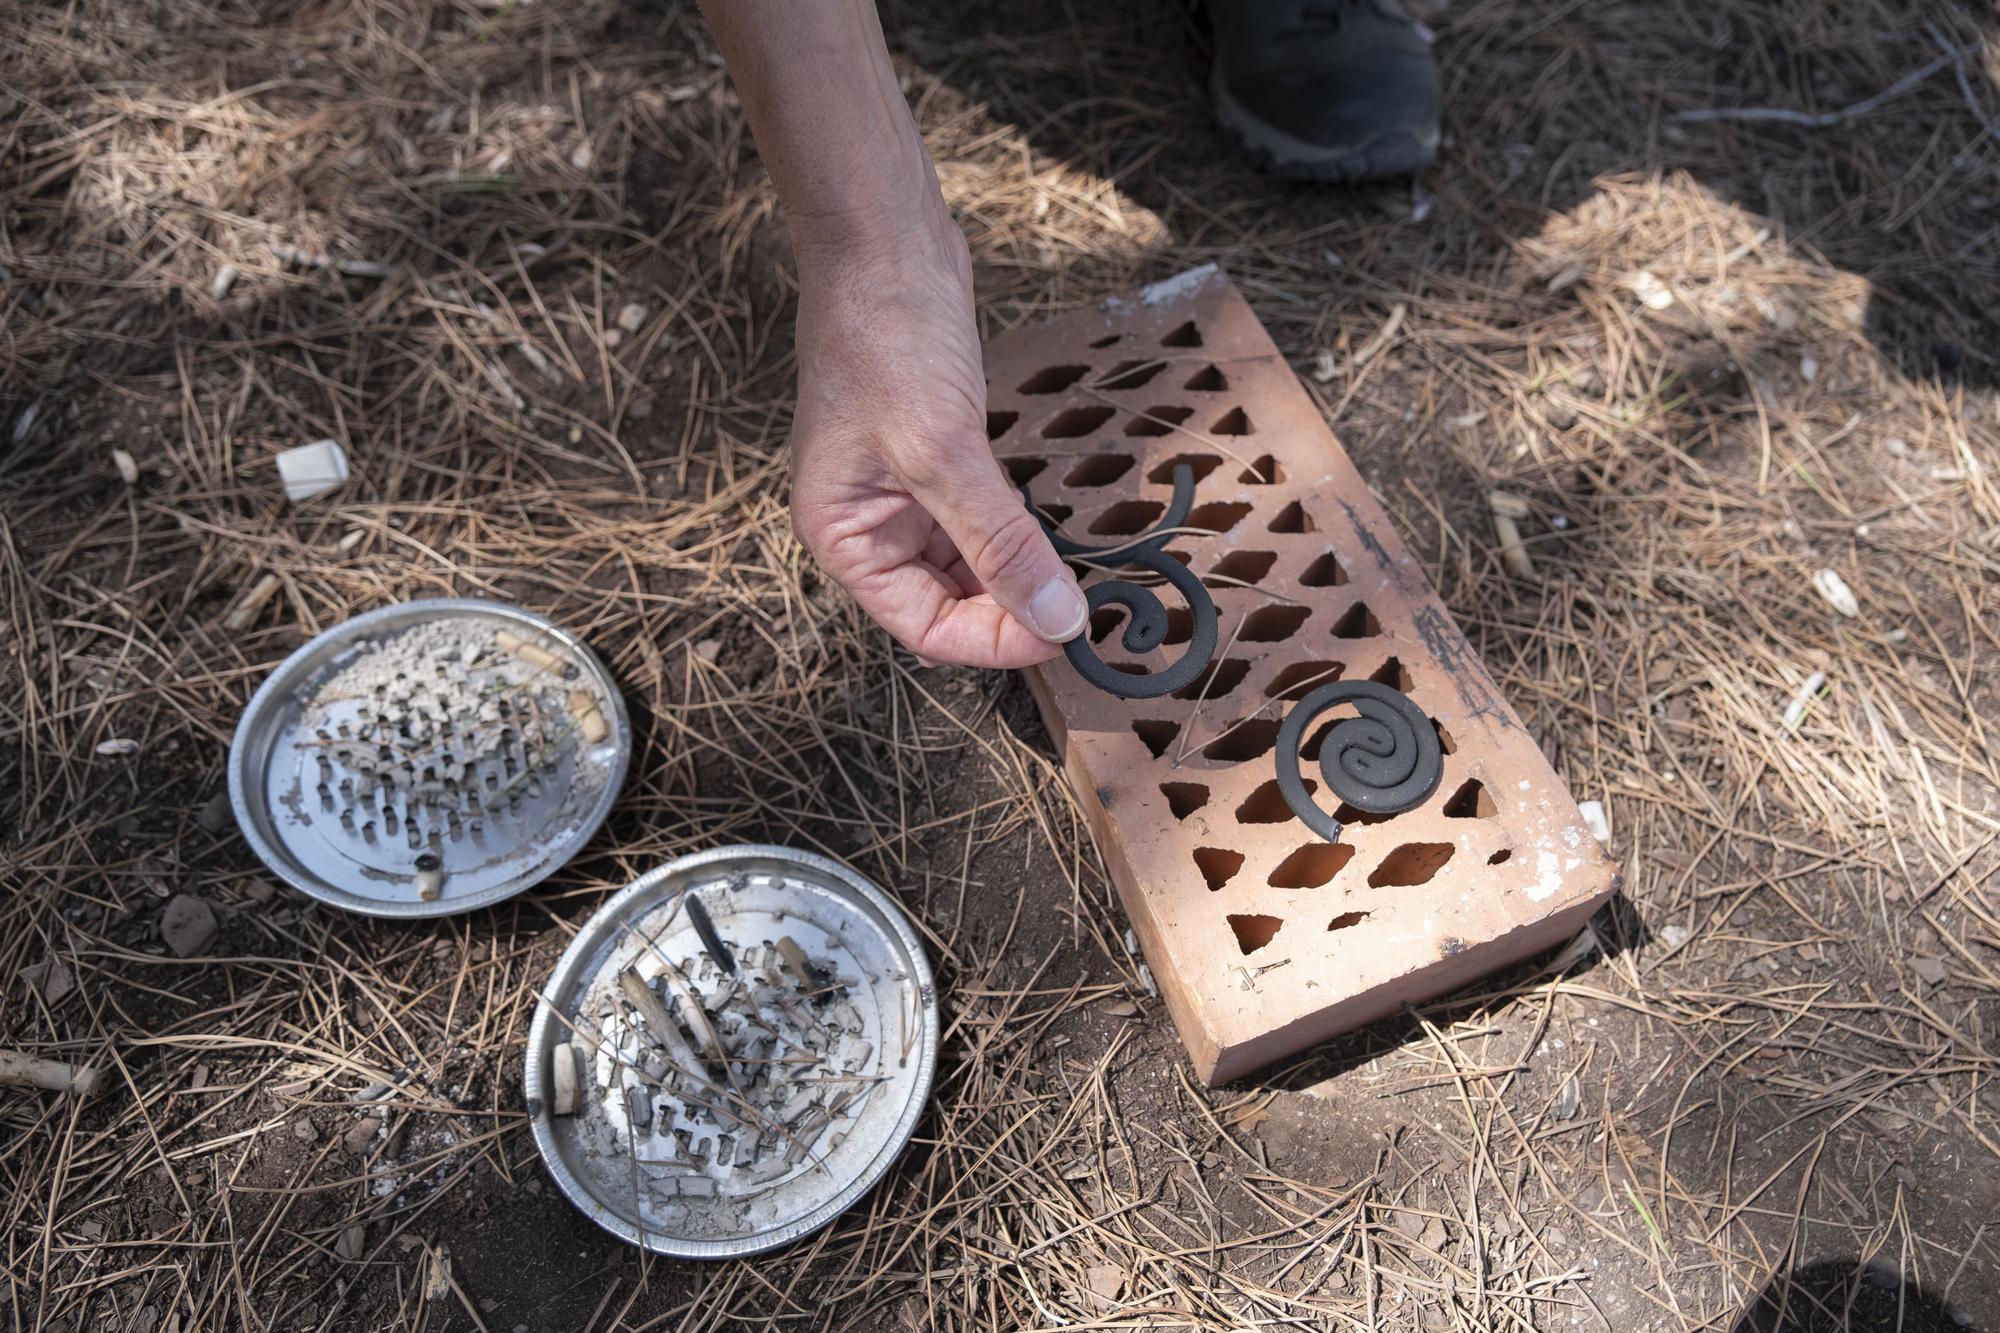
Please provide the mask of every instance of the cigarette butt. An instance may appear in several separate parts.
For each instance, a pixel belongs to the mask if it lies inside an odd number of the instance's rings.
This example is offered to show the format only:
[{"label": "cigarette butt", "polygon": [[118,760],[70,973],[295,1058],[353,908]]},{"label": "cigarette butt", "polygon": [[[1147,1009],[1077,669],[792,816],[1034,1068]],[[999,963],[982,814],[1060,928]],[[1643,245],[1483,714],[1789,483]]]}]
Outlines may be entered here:
[{"label": "cigarette butt", "polygon": [[92,1068],[74,1066],[65,1062],[36,1057],[20,1051],[0,1050],[0,1085],[37,1088],[42,1090],[72,1093],[79,1098],[88,1097],[95,1090],[99,1072]]},{"label": "cigarette butt", "polygon": [[587,691],[572,691],[569,696],[569,710],[586,742],[594,745],[608,738],[611,730],[597,705],[595,696]]},{"label": "cigarette butt", "polygon": [[239,633],[249,629],[281,585],[277,575],[266,573],[254,584],[225,615],[223,626],[228,632]]},{"label": "cigarette butt", "polygon": [[790,936],[783,936],[777,942],[777,947],[785,963],[803,984],[810,988],[816,984],[814,980],[809,961],[804,952]]},{"label": "cigarette butt", "polygon": [[578,1108],[578,1086],[579,1082],[577,1054],[573,1046],[567,1041],[556,1044],[552,1051],[551,1069],[552,1079],[552,1108],[555,1115],[574,1115]]},{"label": "cigarette butt", "polygon": [[1535,577],[1535,568],[1514,519],[1496,510],[1494,514],[1494,526],[1503,562],[1511,576],[1520,579],[1531,579]]},{"label": "cigarette butt", "polygon": [[574,669],[560,656],[524,639],[510,631],[502,630],[496,633],[494,641],[498,647],[525,662],[540,669],[553,671],[566,676],[575,674]]},{"label": "cigarette butt", "polygon": [[425,901],[434,901],[440,896],[444,877],[441,858],[435,852],[425,852],[416,858],[414,879],[419,898]]},{"label": "cigarette butt", "polygon": [[619,986],[626,1000],[639,1015],[655,1040],[666,1048],[671,1059],[685,1072],[704,1077],[702,1061],[688,1045],[652,988],[632,969],[628,968],[620,975]]}]

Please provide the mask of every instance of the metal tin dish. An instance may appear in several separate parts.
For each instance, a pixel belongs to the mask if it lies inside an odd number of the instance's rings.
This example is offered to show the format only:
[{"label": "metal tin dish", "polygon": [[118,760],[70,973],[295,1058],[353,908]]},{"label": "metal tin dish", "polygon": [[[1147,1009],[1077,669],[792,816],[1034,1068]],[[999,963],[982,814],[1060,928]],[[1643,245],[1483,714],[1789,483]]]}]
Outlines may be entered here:
[{"label": "metal tin dish", "polygon": [[397,604],[355,617],[319,635],[290,655],[257,690],[238,724],[228,761],[229,795],[238,824],[261,861],[293,887],[331,905],[371,916],[421,918],[469,911],[503,900],[542,880],[579,851],[606,818],[627,770],[630,726],[614,680],[586,645],[545,618],[505,604],[469,599],[433,599]]},{"label": "metal tin dish", "polygon": [[552,1176],[576,1206],[612,1234],[657,1253],[684,1258],[735,1258],[778,1248],[827,1224],[875,1185],[906,1146],[926,1105],[936,1063],[939,1023],[933,979],[920,942],[901,910],[866,878],[827,858],[778,846],[750,845],[690,854],[640,876],[588,919],[561,958],[540,998],[529,1034],[524,1079],[532,1133]]}]

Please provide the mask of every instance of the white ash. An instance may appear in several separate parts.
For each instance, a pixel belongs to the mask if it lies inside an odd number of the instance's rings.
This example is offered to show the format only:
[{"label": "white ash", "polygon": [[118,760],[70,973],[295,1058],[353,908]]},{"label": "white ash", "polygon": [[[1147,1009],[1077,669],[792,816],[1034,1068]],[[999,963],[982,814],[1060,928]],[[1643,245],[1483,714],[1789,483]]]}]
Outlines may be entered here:
[{"label": "white ash", "polygon": [[[580,1115],[568,1118],[607,1193],[630,1196],[650,1225],[682,1235],[730,1236],[781,1223],[800,1211],[801,1197],[830,1197],[859,1169],[881,1129],[879,1116],[868,1134],[856,1133],[902,1037],[904,974],[876,975],[862,968],[837,936],[796,918],[771,924],[769,939],[734,938],[748,932],[717,922],[734,953],[736,973],[726,974],[690,936],[644,947],[616,968],[636,974],[659,1002],[656,1006],[605,974],[585,999],[572,1039],[583,1067]],[[651,1030],[659,1014],[670,1016],[671,1034]],[[805,977],[786,955],[805,958]]]},{"label": "white ash", "polygon": [[[591,685],[578,666],[574,677],[524,660],[495,643],[503,624],[485,619],[450,618],[416,625],[389,637],[362,641],[344,666],[316,688],[304,709],[294,741],[307,757],[301,781],[316,785],[320,809],[338,818],[342,830],[369,843],[403,841],[413,850],[427,843],[434,849],[485,833],[488,820],[537,816],[546,796],[560,798],[542,818],[556,825],[580,816],[604,784],[606,767],[588,754],[570,705],[571,696]],[[566,791],[544,790],[565,781]]]}]

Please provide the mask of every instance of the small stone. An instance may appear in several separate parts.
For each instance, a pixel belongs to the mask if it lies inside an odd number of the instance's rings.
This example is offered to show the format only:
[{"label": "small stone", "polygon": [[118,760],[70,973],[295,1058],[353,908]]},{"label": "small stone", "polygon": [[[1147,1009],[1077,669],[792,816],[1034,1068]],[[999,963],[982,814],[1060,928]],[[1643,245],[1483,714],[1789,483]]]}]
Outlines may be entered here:
[{"label": "small stone", "polygon": [[1576,1077],[1572,1074],[1563,1084],[1552,1110],[1554,1117],[1560,1120],[1570,1120],[1576,1116],[1580,1107],[1580,1086]]},{"label": "small stone", "polygon": [[379,1125],[372,1117],[364,1116],[346,1131],[342,1138],[343,1147],[350,1155],[359,1157],[364,1155],[377,1136]]},{"label": "small stone", "polygon": [[1119,1001],[1106,1006],[1103,1012],[1112,1017],[1128,1018],[1137,1017],[1140,1011],[1137,1005],[1129,1001]]},{"label": "small stone", "polygon": [[211,296],[217,300],[221,300],[227,296],[241,273],[235,265],[225,264],[218,268],[213,276],[211,284]]},{"label": "small stone", "polygon": [[295,1138],[302,1142],[311,1142],[317,1139],[317,1132],[310,1120],[302,1118],[293,1123],[293,1131]]},{"label": "small stone", "polygon": [[54,1006],[75,990],[74,976],[68,966],[58,957],[51,955],[40,962],[21,968],[19,976],[46,1005]]},{"label": "small stone", "polygon": [[695,643],[694,652],[697,657],[706,662],[713,662],[717,660],[720,650],[720,645],[718,641],[713,639],[705,639]]},{"label": "small stone", "polygon": [[181,894],[173,897],[161,913],[159,927],[162,940],[175,955],[182,958],[193,957],[203,952],[217,934],[217,922],[213,910],[205,900],[191,895]]},{"label": "small stone", "polygon": [[115,467],[123,483],[129,486],[136,484],[139,478],[139,471],[135,460],[129,452],[121,448],[113,448],[110,452]]},{"label": "small stone", "polygon": [[364,1225],[355,1225],[344,1228],[335,1243],[334,1249],[337,1256],[345,1261],[354,1262],[360,1259],[364,1250],[366,1229]]},{"label": "small stone", "polygon": [[204,832],[213,835],[223,833],[233,822],[233,812],[228,792],[224,790],[214,793],[201,809],[197,818],[198,827]]},{"label": "small stone", "polygon": [[1941,958],[1929,956],[1914,956],[1909,960],[1912,970],[1929,986],[1935,986],[1943,983],[1947,975],[1945,963]]},{"label": "small stone", "polygon": [[648,313],[647,307],[639,303],[629,303],[622,307],[617,316],[617,326],[627,334],[637,333],[645,323]]},{"label": "small stone", "polygon": [[1423,1233],[1426,1219],[1419,1213],[1399,1211],[1394,1217],[1393,1224],[1398,1231],[1409,1238],[1416,1239]]},{"label": "small stone", "polygon": [[1441,1218],[1430,1217],[1418,1238],[1419,1244],[1433,1251],[1441,1250],[1447,1240],[1447,1229]]},{"label": "small stone", "polygon": [[1686,927],[1676,923],[1670,923],[1660,928],[1656,936],[1668,949],[1678,949],[1688,941],[1690,933]]},{"label": "small stone", "polygon": [[253,878],[244,884],[244,895],[253,902],[262,904],[271,902],[275,895],[275,888],[267,881],[260,878]]},{"label": "small stone", "polygon": [[1090,1290],[1101,1308],[1107,1308],[1115,1304],[1124,1284],[1125,1274],[1123,1269],[1115,1265],[1102,1264],[1091,1266],[1087,1272],[1087,1279]]}]

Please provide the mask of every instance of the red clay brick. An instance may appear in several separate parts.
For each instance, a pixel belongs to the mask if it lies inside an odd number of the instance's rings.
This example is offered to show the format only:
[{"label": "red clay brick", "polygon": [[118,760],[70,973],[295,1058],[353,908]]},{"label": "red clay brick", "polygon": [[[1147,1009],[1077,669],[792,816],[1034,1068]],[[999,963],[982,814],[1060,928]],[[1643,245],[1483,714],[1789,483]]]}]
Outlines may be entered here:
[{"label": "red clay brick", "polygon": [[[1465,983],[1571,936],[1621,883],[1616,869],[1261,326],[1224,276],[1208,271],[1006,335],[986,349],[994,448],[1043,505],[1066,507],[1065,533],[1086,543],[1145,528],[1168,502],[1173,461],[1187,459],[1199,474],[1191,523],[1219,534],[1174,539],[1214,594],[1223,641],[1210,672],[1176,697],[1125,702],[1089,687],[1062,658],[1026,674],[1198,1075],[1218,1083]],[[1446,740],[1443,783],[1421,807],[1392,817],[1358,817],[1329,845],[1291,815],[1276,789],[1272,749],[1286,707],[1330,672],[1398,685],[1438,723]],[[1125,658],[1111,612],[1100,616],[1102,656],[1159,669],[1184,652],[1184,632],[1142,659]]]}]

